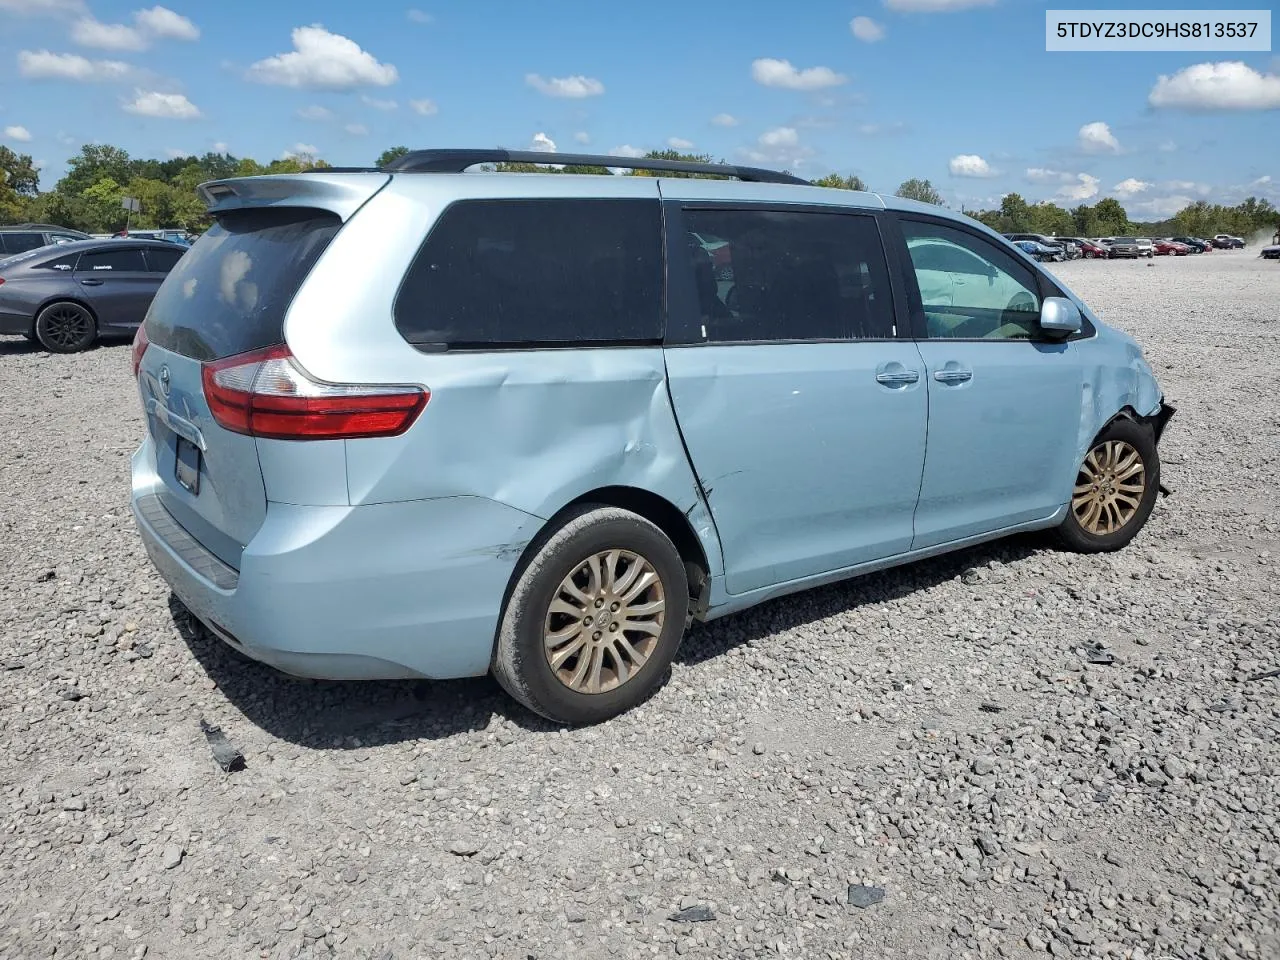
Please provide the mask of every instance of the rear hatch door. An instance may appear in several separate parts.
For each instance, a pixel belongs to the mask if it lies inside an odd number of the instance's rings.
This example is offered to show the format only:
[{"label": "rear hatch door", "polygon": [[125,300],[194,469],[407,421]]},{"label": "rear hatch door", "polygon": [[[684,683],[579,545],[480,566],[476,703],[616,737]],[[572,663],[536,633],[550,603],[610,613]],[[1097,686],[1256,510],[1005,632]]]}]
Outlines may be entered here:
[{"label": "rear hatch door", "polygon": [[159,492],[162,503],[185,529],[224,562],[239,570],[241,553],[266,518],[266,495],[256,438],[222,428],[211,415],[201,379],[207,364],[282,343],[285,315],[300,286],[346,218],[390,179],[384,175],[332,176],[329,191],[321,177],[303,176],[222,181],[202,188],[218,219],[169,272],[150,306],[144,325],[149,344],[139,368],[139,388],[163,486]]}]

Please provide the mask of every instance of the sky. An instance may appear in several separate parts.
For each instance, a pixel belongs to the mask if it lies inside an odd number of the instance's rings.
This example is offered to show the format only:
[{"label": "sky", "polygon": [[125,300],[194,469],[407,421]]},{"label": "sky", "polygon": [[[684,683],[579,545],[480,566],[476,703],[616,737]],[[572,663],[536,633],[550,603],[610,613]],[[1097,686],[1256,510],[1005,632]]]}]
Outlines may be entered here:
[{"label": "sky", "polygon": [[[1233,204],[1252,194],[1280,204],[1280,58],[1273,53],[1045,52],[1045,10],[1065,8],[1061,0],[809,0],[791,5],[751,0],[731,3],[469,0],[349,3],[331,0],[148,4],[115,0],[0,0],[0,142],[37,160],[48,190],[83,143],[109,141],[137,156],[163,157],[219,150],[264,161],[291,154],[312,154],[336,165],[370,165],[387,146],[511,148],[625,154],[672,147],[738,162],[783,168],[807,177],[858,174],[876,191],[891,192],[907,177],[929,178],[953,207],[990,208],[1008,191],[1069,206],[1114,195],[1136,219],[1168,216],[1196,198]],[[1216,7],[1163,1],[1162,9]]]}]

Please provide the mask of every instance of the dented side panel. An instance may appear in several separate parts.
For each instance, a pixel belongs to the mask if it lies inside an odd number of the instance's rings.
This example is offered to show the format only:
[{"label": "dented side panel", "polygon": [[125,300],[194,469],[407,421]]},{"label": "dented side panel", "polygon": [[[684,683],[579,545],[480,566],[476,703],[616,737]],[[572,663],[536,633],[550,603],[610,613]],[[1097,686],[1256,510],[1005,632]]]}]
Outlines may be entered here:
[{"label": "dented side panel", "polygon": [[686,514],[708,557],[714,576],[722,572],[719,544],[684,451],[671,408],[661,347],[573,350],[531,350],[418,356],[420,378],[433,393],[416,427],[400,438],[347,441],[348,484],[352,505],[457,496],[481,496],[545,519],[590,491],[609,486],[633,487],[662,497]]}]

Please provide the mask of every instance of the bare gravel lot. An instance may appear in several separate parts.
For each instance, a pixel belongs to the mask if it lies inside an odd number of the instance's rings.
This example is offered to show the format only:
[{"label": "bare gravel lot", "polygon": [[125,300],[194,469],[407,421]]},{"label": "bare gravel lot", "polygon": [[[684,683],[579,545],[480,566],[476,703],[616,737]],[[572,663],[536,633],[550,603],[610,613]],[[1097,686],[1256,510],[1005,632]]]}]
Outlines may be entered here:
[{"label": "bare gravel lot", "polygon": [[[50,358],[21,340],[0,340],[0,957],[478,958],[723,957],[1280,957],[1280,676],[1249,679],[1280,667],[1280,266],[1244,250],[1147,263],[1075,262],[1054,268],[1109,321],[1140,339],[1178,412],[1162,446],[1169,497],[1131,548],[1103,558],[1057,553],[1045,537],[1022,538],[785,599],[692,631],[665,688],[637,712],[593,729],[557,730],[516,707],[489,679],[445,684],[303,682],[249,662],[195,630],[148,563],[127,514],[128,458],[144,430],[124,345]],[[248,762],[229,775],[215,766],[199,722],[219,724]],[[1084,648],[1100,642],[1115,656],[1112,665],[1090,664]]]}]

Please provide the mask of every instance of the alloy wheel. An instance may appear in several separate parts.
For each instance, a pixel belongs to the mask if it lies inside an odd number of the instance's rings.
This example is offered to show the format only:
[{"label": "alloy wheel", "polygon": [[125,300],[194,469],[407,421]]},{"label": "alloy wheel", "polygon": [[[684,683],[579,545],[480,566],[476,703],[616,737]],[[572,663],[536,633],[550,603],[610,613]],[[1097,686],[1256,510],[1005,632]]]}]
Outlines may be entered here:
[{"label": "alloy wheel", "polygon": [[1130,444],[1121,440],[1110,440],[1097,445],[1088,453],[1080,469],[1074,489],[1071,507],[1078,523],[1088,533],[1100,536],[1116,533],[1132,520],[1140,508],[1146,489],[1146,467],[1138,451]]},{"label": "alloy wheel", "polygon": [[82,343],[92,331],[92,320],[82,308],[68,304],[54,307],[44,317],[42,327],[44,338],[50,343],[63,348],[72,348]]},{"label": "alloy wheel", "polygon": [[564,578],[553,596],[544,623],[544,648],[550,667],[562,684],[576,692],[586,694],[606,693],[626,683],[639,672],[657,647],[666,619],[666,602],[662,581],[653,565],[641,555],[630,551],[614,549],[593,554]]}]

